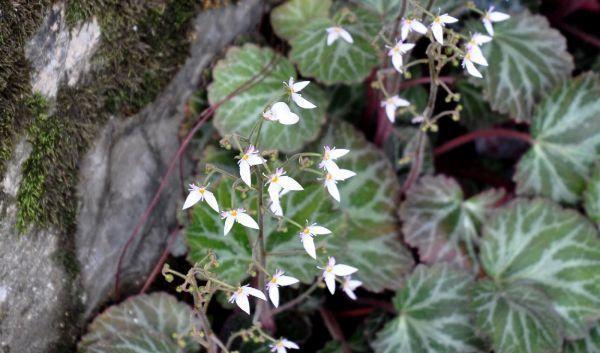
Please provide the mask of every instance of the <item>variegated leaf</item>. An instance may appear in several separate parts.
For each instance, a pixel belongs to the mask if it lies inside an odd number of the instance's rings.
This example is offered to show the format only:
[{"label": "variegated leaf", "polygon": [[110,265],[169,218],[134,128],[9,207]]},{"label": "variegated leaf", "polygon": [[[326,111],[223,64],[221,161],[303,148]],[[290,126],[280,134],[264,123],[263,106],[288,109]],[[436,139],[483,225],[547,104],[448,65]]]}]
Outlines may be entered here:
[{"label": "variegated leaf", "polygon": [[[440,175],[435,177],[429,176],[422,177],[408,191],[404,202],[400,210],[400,217],[403,222],[403,232],[405,240],[410,245],[418,248],[421,261],[426,263],[447,262],[463,267],[468,268],[475,255],[474,247],[477,240],[480,225],[485,217],[494,206],[504,195],[503,191],[493,189],[477,195],[465,200],[461,187],[453,178]],[[471,260],[467,254],[471,254]]]},{"label": "variegated leaf", "polygon": [[565,346],[564,353],[600,353],[600,326],[597,325],[592,328],[584,338],[578,340],[570,341],[565,341]]},{"label": "variegated leaf", "polygon": [[533,285],[542,289],[551,301],[551,305],[561,318],[567,337],[571,338],[584,336],[591,323],[600,318],[600,240],[594,226],[577,212],[564,209],[549,201],[540,199],[532,200],[518,199],[500,211],[484,226],[481,250],[481,263],[486,273],[496,282],[518,285]]},{"label": "variegated leaf", "polygon": [[[403,184],[412,166],[417,160],[414,156],[419,155],[420,171],[420,175],[430,175],[434,173],[433,153],[428,135],[424,133],[420,134],[420,130],[415,127],[404,127],[398,128],[396,126],[384,144],[384,149],[387,156],[395,167],[400,182]],[[422,153],[417,154],[417,149],[422,137],[424,145]]]},{"label": "variegated leaf", "polygon": [[[259,81],[248,89],[234,96],[219,107],[216,112],[213,123],[222,136],[234,133],[244,136],[248,136],[262,118],[262,113],[268,106],[276,101],[287,101],[283,82],[296,75],[293,65],[285,58],[268,48],[261,48],[252,44],[247,44],[242,47],[234,47],[228,50],[225,58],[217,63],[213,71],[213,81],[208,88],[208,99],[211,104],[215,104],[259,74],[264,71]],[[324,92],[313,83],[302,91],[302,96],[318,106],[314,109],[302,109],[293,103],[288,104],[292,111],[300,116],[300,120],[296,125],[290,126],[283,125],[276,122],[264,121],[261,130],[261,147],[278,149],[284,152],[294,152],[317,137],[325,119],[325,113],[327,105]]]},{"label": "variegated leaf", "polygon": [[479,129],[488,128],[495,124],[509,120],[509,117],[492,111],[488,103],[483,99],[483,95],[480,88],[470,83],[466,80],[461,80],[456,84],[461,97],[460,103],[463,107],[460,113],[460,122],[470,129],[474,130]]},{"label": "variegated leaf", "polygon": [[600,163],[597,163],[595,167],[586,189],[584,193],[584,206],[587,216],[598,224],[600,224]]},{"label": "variegated leaf", "polygon": [[523,156],[519,163],[514,178],[517,183],[517,193],[523,195],[542,195],[561,202],[574,203],[580,200],[595,161],[599,159],[600,151],[600,80],[597,74],[587,74],[565,83],[544,100],[537,109],[531,128],[532,137],[534,141],[531,150]]},{"label": "variegated leaf", "polygon": [[494,24],[495,33],[493,41],[483,46],[485,56],[490,65],[482,71],[484,78],[476,81],[484,86],[486,97],[494,110],[508,114],[513,118],[518,120],[531,121],[534,106],[547,91],[568,78],[573,68],[572,59],[566,49],[566,41],[560,33],[550,27],[546,18],[540,15],[533,15],[526,10],[512,16],[509,20]]},{"label": "variegated leaf", "polygon": [[[297,64],[299,70],[303,76],[311,77],[326,84],[343,83],[348,84],[362,82],[378,63],[377,49],[372,44],[378,28],[371,25],[377,22],[377,17],[367,11],[356,8],[351,16],[345,16],[345,20],[340,25],[353,37],[353,44],[348,43],[340,38],[329,46],[326,42],[327,36],[327,28],[338,25],[332,18],[315,18],[308,24],[300,29],[298,35],[290,40],[291,50],[289,56],[291,61]],[[337,13],[334,17],[340,17]]]},{"label": "variegated leaf", "polygon": [[518,284],[510,284],[505,287],[501,287],[488,280],[478,282],[474,290],[472,305],[476,313],[476,319],[477,327],[490,336],[495,353],[511,353],[515,352],[524,353],[560,353],[562,345],[561,325],[560,318],[552,308],[549,299],[540,291],[530,286]]},{"label": "variegated leaf", "polygon": [[377,334],[377,339],[371,344],[376,353],[434,353],[459,352],[463,353],[482,352],[481,343],[476,337],[470,316],[470,311],[468,307],[469,292],[473,279],[469,274],[453,270],[447,265],[438,264],[430,268],[420,264],[407,280],[404,288],[397,293],[394,299],[394,303],[398,313],[398,317],[391,321]]},{"label": "variegated leaf", "polygon": [[[330,143],[341,148],[351,148],[351,153],[339,160],[339,166],[356,172],[357,176],[338,184],[342,201],[339,205],[327,194],[320,181],[315,180],[315,175],[309,173],[309,178],[293,175],[296,180],[301,180],[305,190],[287,194],[281,199],[285,216],[302,224],[315,222],[330,229],[333,234],[315,237],[320,261],[315,261],[306,254],[298,237],[299,229],[291,225],[279,228],[275,218],[268,215],[265,219],[266,249],[268,256],[267,266],[269,271],[281,268],[305,283],[309,283],[320,274],[315,266],[324,264],[326,256],[335,256],[338,262],[358,267],[357,278],[363,281],[365,289],[380,291],[386,288],[396,288],[402,283],[402,275],[412,267],[412,257],[399,241],[394,206],[398,186],[391,167],[376,148],[367,143],[365,139],[347,123],[338,123],[328,128],[323,140],[311,147],[321,153],[323,144]],[[218,214],[202,204],[194,208],[194,217],[187,229],[187,239],[190,249],[189,256],[192,263],[203,257],[208,249],[213,249],[217,255],[220,265],[217,270],[223,280],[235,284],[241,282],[248,276],[247,271],[252,260],[251,242],[256,240],[257,232],[235,224],[231,233],[223,237],[223,223]],[[225,209],[231,206],[231,182],[221,182],[215,193],[220,206]],[[237,207],[244,206],[248,209],[256,209],[256,200],[252,195],[245,199],[239,193],[235,198]]]},{"label": "variegated leaf", "polygon": [[[130,298],[120,304],[111,307],[95,318],[89,327],[88,333],[83,336],[79,344],[79,349],[86,352],[105,353],[125,352],[158,353],[195,352],[200,347],[189,337],[193,325],[191,308],[187,305],[176,300],[173,296],[159,292],[148,295],[141,295]],[[183,343],[181,348],[179,342]]]},{"label": "variegated leaf", "polygon": [[332,4],[332,0],[290,0],[273,9],[271,13],[271,24],[276,34],[280,37],[289,41],[298,34],[300,29],[312,20],[316,18],[327,18]]}]

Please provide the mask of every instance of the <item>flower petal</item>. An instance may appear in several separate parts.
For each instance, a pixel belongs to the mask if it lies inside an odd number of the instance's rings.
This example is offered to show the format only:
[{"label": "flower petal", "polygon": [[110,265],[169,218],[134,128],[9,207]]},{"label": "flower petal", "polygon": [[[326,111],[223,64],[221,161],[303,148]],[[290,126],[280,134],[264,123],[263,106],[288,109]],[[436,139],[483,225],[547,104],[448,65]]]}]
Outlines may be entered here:
[{"label": "flower petal", "polygon": [[478,46],[471,46],[469,49],[470,57],[471,61],[477,64],[484,66],[488,66],[488,63],[481,50]]},{"label": "flower petal", "polygon": [[488,13],[489,19],[493,22],[499,22],[504,21],[510,18],[510,15],[501,12],[497,12],[496,11]]},{"label": "flower petal", "polygon": [[251,186],[251,177],[250,164],[246,161],[244,160],[240,160],[239,164],[240,172],[240,176],[243,181],[249,186]]},{"label": "flower petal", "polygon": [[334,160],[339,158],[345,155],[351,151],[347,149],[333,149],[329,151],[329,158]]},{"label": "flower petal", "polygon": [[472,61],[465,59],[463,61],[463,65],[466,69],[469,74],[473,76],[478,78],[482,78],[482,74],[479,72],[475,66]]},{"label": "flower petal", "polygon": [[390,122],[393,123],[395,122],[395,115],[396,109],[395,105],[391,104],[387,104],[386,103],[385,108],[386,115]]},{"label": "flower petal", "polygon": [[226,235],[229,233],[233,226],[235,219],[233,218],[235,217],[229,216],[225,219],[224,230],[224,235]]},{"label": "flower petal", "polygon": [[334,173],[336,174],[331,173],[335,180],[339,180],[342,181],[352,177],[356,175],[356,173],[350,170],[344,169],[339,169]]},{"label": "flower petal", "polygon": [[324,276],[324,280],[328,289],[332,295],[333,294],[335,293],[335,276],[333,273],[327,272]]},{"label": "flower petal", "polygon": [[352,289],[345,287],[344,286],[343,290],[346,294],[347,296],[353,300],[356,300],[357,298],[357,297],[353,291]]},{"label": "flower petal", "polygon": [[238,212],[236,219],[237,222],[249,228],[258,229],[259,229],[259,227],[255,220],[250,216],[247,214],[242,212]]},{"label": "flower petal", "polygon": [[201,200],[202,196],[200,192],[197,190],[191,190],[186,199],[182,208],[182,210],[184,210],[194,205]]},{"label": "flower petal", "polygon": [[338,276],[347,276],[352,274],[358,271],[358,269],[354,267],[346,265],[340,264],[336,264],[333,268],[333,273]]},{"label": "flower petal", "polygon": [[335,42],[339,37],[339,34],[333,31],[328,31],[327,40],[327,45],[329,46]]},{"label": "flower petal", "polygon": [[277,282],[280,286],[287,286],[295,284],[299,282],[299,280],[293,277],[289,276],[282,275],[278,277]]},{"label": "flower petal", "polygon": [[280,176],[279,179],[279,183],[283,188],[288,190],[297,191],[304,190],[302,186],[295,180],[292,178],[288,176]]},{"label": "flower petal", "polygon": [[397,71],[401,73],[402,71],[403,59],[401,54],[397,52],[396,52],[392,54],[392,63],[394,67]]},{"label": "flower petal", "polygon": [[277,201],[272,200],[270,207],[271,212],[277,216],[281,217],[282,215],[283,217],[283,212],[282,207],[279,201],[275,202]]},{"label": "flower petal", "polygon": [[261,291],[257,289],[247,286],[248,287],[244,287],[244,292],[257,298],[261,299],[265,301],[267,300],[265,294]]},{"label": "flower petal", "polygon": [[413,20],[411,23],[411,29],[421,34],[425,34],[427,31],[427,27],[425,26],[420,22],[416,20]]},{"label": "flower petal", "polygon": [[274,306],[274,307],[278,307],[279,303],[279,290],[277,286],[275,285],[271,285],[268,290],[269,294],[269,297]]},{"label": "flower petal", "polygon": [[340,196],[339,191],[334,181],[327,181],[326,180],[325,185],[330,195],[338,202],[340,202]]},{"label": "flower petal", "polygon": [[284,346],[284,347],[292,349],[299,349],[299,346],[295,343],[286,339],[285,338],[282,342]]},{"label": "flower petal", "polygon": [[301,96],[300,94],[296,93],[292,93],[291,97],[294,102],[301,108],[306,109],[312,109],[316,108],[316,105],[315,105]]},{"label": "flower petal", "polygon": [[294,83],[293,82],[292,88],[294,91],[295,92],[299,92],[303,89],[309,84],[310,84],[310,81],[302,81]]},{"label": "flower petal", "polygon": [[250,166],[253,166],[262,164],[266,162],[266,160],[259,155],[257,154],[250,154],[248,157],[248,161],[247,161]]},{"label": "flower petal", "polygon": [[249,315],[250,315],[250,306],[249,301],[247,295],[243,294],[238,294],[235,300],[237,306]]},{"label": "flower petal", "polygon": [[205,200],[210,207],[217,212],[219,212],[219,207],[216,199],[213,193],[209,191],[205,190],[204,195]]},{"label": "flower petal", "polygon": [[406,39],[409,33],[411,26],[404,21],[402,22],[401,31],[401,39],[404,40]]},{"label": "flower petal", "polygon": [[432,33],[434,37],[435,40],[439,43],[443,45],[443,29],[441,24],[437,23],[433,23],[431,26]]},{"label": "flower petal", "polygon": [[313,226],[308,226],[309,232],[312,234],[316,235],[320,235],[331,234],[331,231],[328,229],[324,227],[316,225],[311,225]]},{"label": "flower petal", "polygon": [[301,239],[303,246],[307,253],[314,259],[316,259],[316,251],[314,241],[312,237],[313,236],[307,235],[309,236],[303,236]]},{"label": "flower petal", "polygon": [[492,36],[494,35],[494,30],[492,24],[490,20],[484,18],[482,21],[485,28],[489,35]]},{"label": "flower petal", "polygon": [[459,20],[447,14],[442,14],[444,15],[439,16],[440,20],[444,23],[449,23],[447,24],[454,23],[459,22],[457,21]]},{"label": "flower petal", "polygon": [[351,44],[353,43],[353,39],[349,32],[342,28],[340,28],[340,36],[347,42]]}]

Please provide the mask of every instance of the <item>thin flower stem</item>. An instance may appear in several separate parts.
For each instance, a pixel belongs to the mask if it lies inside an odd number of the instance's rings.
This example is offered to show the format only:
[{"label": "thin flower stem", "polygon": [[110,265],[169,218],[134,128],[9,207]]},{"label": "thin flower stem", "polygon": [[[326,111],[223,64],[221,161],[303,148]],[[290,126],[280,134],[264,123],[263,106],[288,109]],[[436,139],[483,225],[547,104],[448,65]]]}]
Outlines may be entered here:
[{"label": "thin flower stem", "polygon": [[270,273],[266,270],[266,268],[257,261],[256,260],[252,260],[254,266],[255,266],[267,276],[270,277],[272,277]]},{"label": "thin flower stem", "polygon": [[308,289],[297,297],[282,305],[272,311],[273,315],[276,315],[280,313],[290,309],[302,302],[312,294],[318,287],[321,282],[320,278],[319,280],[315,281]]},{"label": "thin flower stem", "polygon": [[279,218],[283,219],[285,221],[294,225],[300,229],[304,229],[304,226],[301,225],[295,221],[287,217],[283,216],[279,216]]},{"label": "thin flower stem", "polygon": [[315,169],[309,168],[302,168],[302,171],[305,171],[310,172],[314,174],[318,175],[322,177],[323,176],[323,172],[320,171]]},{"label": "thin flower stem", "polygon": [[500,137],[516,139],[526,142],[529,144],[533,144],[533,140],[529,134],[512,130],[497,128],[499,129],[489,129],[477,130],[458,137],[440,146],[434,150],[434,155],[437,156],[445,153],[455,148],[479,138]]},{"label": "thin flower stem", "polygon": [[216,283],[225,288],[228,290],[232,291],[232,292],[236,290],[237,289],[233,286],[227,283],[221,281],[215,278],[211,277],[206,279],[209,283],[210,282]]}]

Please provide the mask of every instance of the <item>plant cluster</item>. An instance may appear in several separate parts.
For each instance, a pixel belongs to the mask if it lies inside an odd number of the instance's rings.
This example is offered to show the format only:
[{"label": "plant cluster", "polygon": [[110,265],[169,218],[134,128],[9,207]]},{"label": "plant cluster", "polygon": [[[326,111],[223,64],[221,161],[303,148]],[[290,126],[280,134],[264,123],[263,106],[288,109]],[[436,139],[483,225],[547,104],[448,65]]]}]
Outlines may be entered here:
[{"label": "plant cluster", "polygon": [[[209,115],[214,112],[213,124],[221,138],[218,146],[208,143],[201,158],[203,172],[190,187],[182,208],[192,210],[185,228],[189,260],[193,265],[186,273],[165,264],[162,273],[167,283],[177,281],[177,291],[192,295],[193,310],[162,293],[136,297],[108,310],[95,320],[80,346],[91,351],[105,351],[125,344],[156,352],[195,352],[202,346],[207,352],[264,351],[283,353],[302,348],[296,337],[276,335],[275,317],[298,306],[306,305],[325,287],[334,296],[338,287],[351,300],[358,300],[362,293],[396,290],[391,310],[396,316],[374,328],[364,324],[371,337],[359,337],[355,348],[333,333],[340,342],[329,345],[322,352],[432,353],[451,352],[592,352],[600,350],[600,241],[598,231],[600,124],[600,78],[593,72],[570,78],[574,66],[563,37],[540,16],[523,9],[509,16],[509,9],[495,9],[491,4],[456,1],[382,0],[287,0],[270,12],[272,29],[291,46],[287,53],[249,43],[229,49],[213,70],[213,81],[208,88]],[[528,149],[515,165],[515,191],[484,187],[467,194],[455,178],[435,174],[432,159],[461,144],[483,136],[510,138]],[[375,142],[384,145],[392,162],[345,120],[355,103],[351,94],[335,100],[336,92],[347,86],[353,90],[366,81],[368,102],[358,95],[365,111],[372,111],[376,121]],[[215,333],[208,305],[215,301],[234,305],[253,318],[250,323],[224,337]],[[479,128],[513,119],[530,125],[530,133],[502,128],[480,130],[432,150],[437,134],[451,121]],[[118,338],[108,338],[122,312],[131,307],[142,307]],[[161,315],[163,301],[173,301],[172,323],[158,326],[151,318]],[[429,83],[429,94],[415,84]],[[295,297],[291,287],[305,288]]]}]

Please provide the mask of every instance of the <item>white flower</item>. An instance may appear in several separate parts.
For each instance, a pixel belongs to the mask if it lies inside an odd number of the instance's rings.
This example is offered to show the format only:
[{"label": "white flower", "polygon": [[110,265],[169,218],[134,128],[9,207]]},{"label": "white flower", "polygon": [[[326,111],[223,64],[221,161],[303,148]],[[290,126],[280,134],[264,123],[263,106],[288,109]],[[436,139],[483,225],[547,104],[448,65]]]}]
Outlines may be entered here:
[{"label": "white flower", "polygon": [[306,87],[311,81],[302,81],[295,83],[293,77],[290,77],[288,83],[283,83],[288,89],[290,93],[292,100],[301,108],[308,109],[312,109],[317,107],[315,105],[304,98],[298,93]]},{"label": "white flower", "polygon": [[292,277],[283,275],[284,271],[278,269],[275,273],[270,281],[266,285],[266,289],[268,290],[269,296],[274,306],[278,308],[279,302],[279,286],[287,286],[295,284],[300,281],[296,278]]},{"label": "white flower", "polygon": [[392,63],[394,67],[397,71],[401,73],[402,71],[403,60],[402,56],[416,45],[412,43],[403,43],[400,39],[393,47],[389,47],[388,56],[392,56]]},{"label": "white flower", "polygon": [[213,209],[217,212],[219,212],[219,209],[217,201],[213,193],[207,190],[206,191],[206,186],[198,186],[191,184],[188,186],[190,187],[189,191],[190,191],[185,201],[182,209],[186,209],[194,205],[200,201],[205,201]]},{"label": "white flower", "polygon": [[259,229],[259,227],[255,220],[245,212],[244,208],[237,208],[239,209],[234,209],[227,211],[221,212],[221,218],[225,220],[224,231],[224,235],[228,234],[233,226],[234,222],[237,222],[248,228]]},{"label": "white flower", "polygon": [[494,7],[492,5],[484,14],[482,21],[485,28],[489,35],[492,36],[494,35],[494,30],[492,24],[494,22],[499,22],[504,21],[510,18],[511,17],[507,14],[500,12],[494,11]]},{"label": "white flower", "polygon": [[348,276],[358,271],[359,270],[351,266],[340,264],[336,264],[335,257],[329,257],[327,266],[325,268],[317,267],[324,270],[322,275],[327,286],[331,294],[335,294],[335,276]]},{"label": "white flower", "polygon": [[248,285],[240,287],[233,293],[229,299],[229,303],[233,303],[235,301],[236,305],[249,315],[250,313],[250,308],[248,296],[251,295],[255,297],[266,301],[266,297],[265,297],[264,293],[257,289],[253,288]]},{"label": "white flower", "polygon": [[[297,181],[292,178],[288,176],[284,175],[286,173],[283,168],[277,168],[275,173],[271,174],[268,178],[267,184],[269,184],[268,188],[268,192],[272,202],[272,206],[271,210],[277,215],[281,216],[282,211],[280,211],[281,207],[279,198],[281,193],[286,193],[290,191],[299,191],[304,189]],[[278,211],[279,212],[274,211],[273,207]]]},{"label": "white flower", "polygon": [[319,235],[331,234],[330,230],[324,227],[316,225],[316,223],[314,223],[306,227],[299,233],[301,241],[305,250],[312,258],[316,259],[316,252],[315,245],[313,240],[314,236]]},{"label": "white flower", "polygon": [[434,37],[436,41],[443,45],[443,28],[447,24],[455,23],[459,20],[447,14],[442,14],[444,15],[439,15],[435,17],[433,22],[431,25],[431,29]]},{"label": "white flower", "polygon": [[240,170],[240,175],[242,180],[249,186],[251,186],[251,174],[250,167],[253,166],[262,164],[267,161],[259,155],[259,151],[252,145],[247,147],[238,163]]},{"label": "white flower", "polygon": [[282,353],[287,353],[287,349],[299,349],[299,346],[295,343],[284,338],[282,338],[273,344],[268,345],[271,349],[270,350],[271,352]]},{"label": "white flower", "polygon": [[357,280],[352,280],[351,276],[346,276],[342,285],[342,289],[352,300],[356,300],[357,298],[354,292],[358,287],[362,285],[362,282]]},{"label": "white flower", "polygon": [[478,78],[482,78],[481,74],[474,65],[475,63],[483,66],[487,66],[488,64],[479,47],[475,46],[466,46],[466,53],[462,61],[462,67],[466,69],[469,74],[473,76]]},{"label": "white flower", "polygon": [[336,149],[335,147],[331,148],[330,146],[326,145],[324,148],[324,152],[322,160],[319,164],[319,168],[324,169],[331,173],[335,173],[339,168],[334,161],[350,152],[348,149]]},{"label": "white flower", "polygon": [[353,43],[353,39],[349,32],[346,31],[346,30],[339,26],[333,26],[335,27],[330,27],[326,29],[327,33],[327,45],[329,46],[336,41],[340,37],[347,42],[351,44]]},{"label": "white flower", "polygon": [[347,179],[356,175],[356,173],[352,171],[344,169],[339,169],[334,173],[328,172],[325,177],[324,181],[324,185],[331,196],[338,202],[340,202],[340,196],[339,191],[337,187],[337,181],[342,181]]},{"label": "white flower", "polygon": [[282,102],[275,102],[269,109],[263,113],[263,117],[267,120],[272,121],[277,121],[284,125],[291,125],[296,124],[299,120],[299,116],[291,111],[289,107],[286,103]]},{"label": "white flower", "polygon": [[406,19],[402,19],[401,24],[401,36],[402,40],[405,40],[410,32],[414,31],[420,33],[420,34],[424,34],[427,32],[427,28],[422,23],[415,19],[412,19],[408,18]]},{"label": "white flower", "polygon": [[489,42],[492,40],[492,37],[478,33],[474,33],[471,37],[471,38],[468,44],[473,45],[480,46]]},{"label": "white flower", "polygon": [[390,122],[394,123],[396,115],[396,109],[400,107],[405,107],[410,105],[410,102],[401,98],[397,95],[392,96],[386,99],[381,102],[381,107],[385,108],[386,114]]}]

